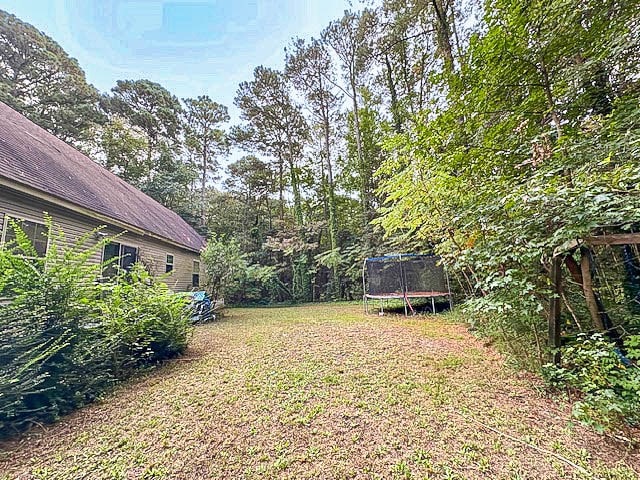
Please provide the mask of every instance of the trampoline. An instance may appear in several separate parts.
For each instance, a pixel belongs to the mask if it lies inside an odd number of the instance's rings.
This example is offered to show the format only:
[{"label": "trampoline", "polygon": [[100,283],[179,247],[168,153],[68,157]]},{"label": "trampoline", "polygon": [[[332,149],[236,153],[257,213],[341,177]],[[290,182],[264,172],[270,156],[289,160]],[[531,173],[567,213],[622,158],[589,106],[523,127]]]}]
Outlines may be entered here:
[{"label": "trampoline", "polygon": [[435,298],[446,298],[452,309],[452,298],[447,273],[439,263],[440,257],[435,255],[413,254],[395,254],[378,257],[366,258],[363,265],[363,287],[364,291],[363,300],[365,312],[369,314],[369,300],[380,300],[380,312],[384,315],[384,304],[386,300],[398,299],[403,300],[405,315],[416,313],[410,299],[425,298],[431,298],[431,312],[436,313]]}]

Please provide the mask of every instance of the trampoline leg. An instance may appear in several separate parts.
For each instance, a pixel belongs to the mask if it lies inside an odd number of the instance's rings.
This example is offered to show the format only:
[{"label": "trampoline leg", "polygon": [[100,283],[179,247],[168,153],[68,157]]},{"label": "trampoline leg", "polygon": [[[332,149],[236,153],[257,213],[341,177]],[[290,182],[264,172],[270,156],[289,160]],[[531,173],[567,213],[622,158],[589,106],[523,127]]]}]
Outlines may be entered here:
[{"label": "trampoline leg", "polygon": [[433,297],[431,297],[432,309],[432,313],[434,314],[436,313],[435,304],[435,298]]},{"label": "trampoline leg", "polygon": [[452,295],[449,295],[449,299],[450,311],[454,310],[453,309],[453,306]]},{"label": "trampoline leg", "polygon": [[408,315],[407,307],[407,303],[406,298],[403,298],[404,308],[405,317],[409,316]]}]

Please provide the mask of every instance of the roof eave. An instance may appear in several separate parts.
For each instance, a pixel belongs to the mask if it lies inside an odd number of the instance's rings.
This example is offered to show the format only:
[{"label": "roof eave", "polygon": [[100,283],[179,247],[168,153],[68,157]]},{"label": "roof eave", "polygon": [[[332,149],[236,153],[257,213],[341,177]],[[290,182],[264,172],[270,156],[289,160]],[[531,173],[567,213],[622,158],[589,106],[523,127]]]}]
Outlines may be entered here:
[{"label": "roof eave", "polygon": [[4,186],[39,199],[52,204],[57,205],[69,210],[101,221],[113,226],[121,228],[129,232],[142,236],[147,236],[179,248],[200,254],[200,250],[191,246],[185,245],[136,226],[127,223],[96,211],[86,208],[54,195],[50,194],[16,181],[0,176],[0,185]]}]

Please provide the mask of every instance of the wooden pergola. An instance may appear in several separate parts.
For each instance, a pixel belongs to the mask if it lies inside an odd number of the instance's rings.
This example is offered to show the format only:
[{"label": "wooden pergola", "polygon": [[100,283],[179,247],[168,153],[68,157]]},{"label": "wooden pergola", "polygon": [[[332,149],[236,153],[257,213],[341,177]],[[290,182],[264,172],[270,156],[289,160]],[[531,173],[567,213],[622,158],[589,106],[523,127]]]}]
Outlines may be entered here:
[{"label": "wooden pergola", "polygon": [[[608,246],[640,244],[640,233],[618,233],[614,234],[604,234],[591,236],[569,242],[556,249],[553,256],[550,275],[552,290],[548,320],[549,336],[549,345],[554,351],[552,360],[555,364],[559,364],[561,359],[560,353],[561,341],[561,324],[560,320],[561,310],[560,300],[562,293],[562,266],[563,262],[567,263],[567,267],[582,286],[586,301],[593,319],[597,323],[597,319],[606,316],[606,312],[600,310],[599,303],[593,288],[593,280],[591,274],[591,264],[588,256],[583,255],[580,265],[568,255],[578,249],[589,249],[594,246]],[[567,262],[570,257],[571,261]]]}]

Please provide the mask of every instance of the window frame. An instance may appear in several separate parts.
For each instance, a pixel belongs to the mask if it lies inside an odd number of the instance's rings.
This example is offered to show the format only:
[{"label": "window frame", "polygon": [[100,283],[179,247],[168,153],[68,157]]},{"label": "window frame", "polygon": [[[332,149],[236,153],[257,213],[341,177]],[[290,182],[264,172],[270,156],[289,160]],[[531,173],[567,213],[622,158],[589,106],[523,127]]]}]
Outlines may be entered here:
[{"label": "window frame", "polygon": [[[200,267],[201,263],[199,259],[198,260],[194,259],[192,263],[192,288],[200,288]],[[197,270],[196,267],[196,263],[197,265]]]},{"label": "window frame", "polygon": [[[170,253],[166,253],[165,264],[165,273],[168,274],[173,272],[175,267],[175,255]],[[171,262],[169,262],[169,257],[171,257]]]},{"label": "window frame", "polygon": [[[105,249],[107,245],[112,244],[117,244],[119,245],[117,258],[119,259],[117,263],[118,269],[125,269],[121,264],[123,257],[122,252],[124,247],[134,248],[136,252],[136,259],[134,263],[138,262],[140,259],[140,248],[138,244],[125,243],[117,241],[113,241],[104,244],[101,250],[101,264],[104,264],[105,260]],[[102,276],[104,278],[111,278],[116,275],[105,275],[105,269],[103,269]]]},{"label": "window frame", "polygon": [[[44,219],[38,220],[32,217],[27,217],[10,213],[5,211],[2,223],[2,229],[0,237],[0,247],[4,248],[6,244],[6,235],[10,227],[9,223],[12,219],[18,222],[30,222],[41,226],[46,227]],[[25,259],[35,260],[45,258],[48,251],[49,251],[51,244],[51,231],[47,229],[47,238],[44,255],[35,257],[29,256],[24,256]]]}]

